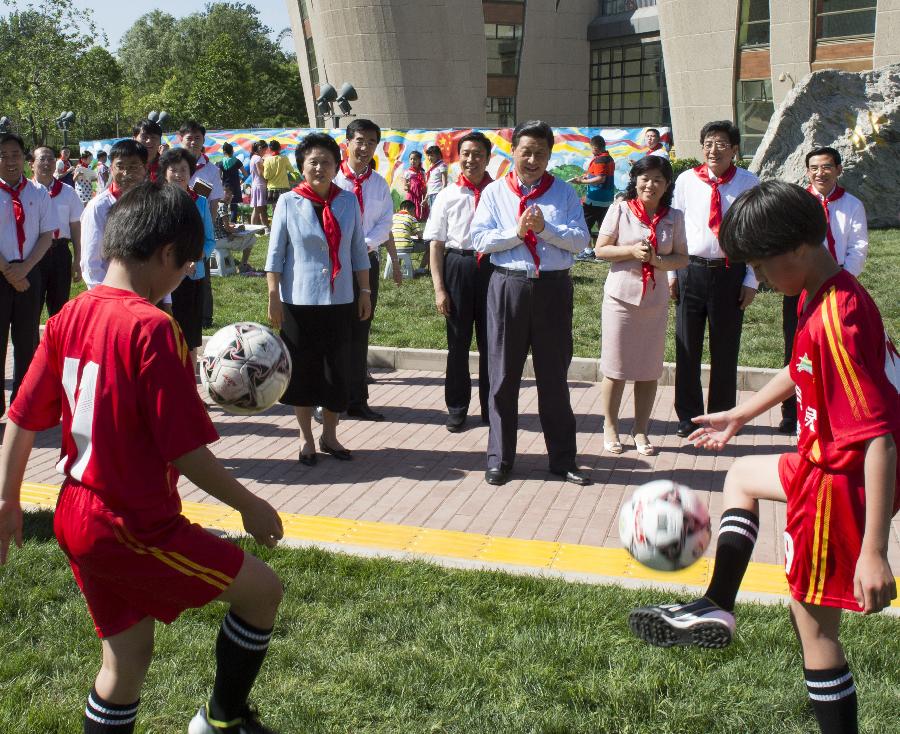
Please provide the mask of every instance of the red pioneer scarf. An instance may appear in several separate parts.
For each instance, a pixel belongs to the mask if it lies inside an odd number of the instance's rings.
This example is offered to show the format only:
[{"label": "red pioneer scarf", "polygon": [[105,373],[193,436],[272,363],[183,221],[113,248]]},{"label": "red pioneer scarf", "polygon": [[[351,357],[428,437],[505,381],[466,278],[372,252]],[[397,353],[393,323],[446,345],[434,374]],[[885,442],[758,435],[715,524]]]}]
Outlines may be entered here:
[{"label": "red pioneer scarf", "polygon": [[110,183],[107,189],[116,201],[120,198],[123,192],[119,187],[115,181]]},{"label": "red pioneer scarf", "polygon": [[439,166],[444,162],[440,160],[434,164],[427,169],[425,176],[426,184],[430,180],[432,172]]},{"label": "red pioneer scarf", "polygon": [[[646,213],[643,203],[640,199],[627,200],[627,204],[630,210],[640,222],[649,228],[650,232],[648,240],[655,254],[658,250],[657,231],[657,227],[662,218],[664,218],[669,211],[669,207],[660,207],[652,218]],[[653,288],[656,288],[655,273],[655,268],[649,261],[642,264],[642,298],[646,291],[646,287],[648,280],[653,282]]]},{"label": "red pioneer scarf", "polygon": [[407,198],[415,203],[415,216],[418,221],[424,219],[423,202],[426,191],[426,180],[421,168],[417,169],[410,168],[408,181],[409,185]]},{"label": "red pioneer scarf", "polygon": [[[485,172],[479,185],[473,184],[464,174],[460,174],[457,180],[457,184],[462,188],[470,189],[474,194],[474,209],[477,209],[480,202],[481,193],[486,186],[494,180],[489,173]],[[477,253],[476,258],[479,267],[484,255],[484,253]]]},{"label": "red pioneer scarf", "polygon": [[830,214],[828,204],[841,198],[846,191],[838,185],[827,197],[820,196],[811,185],[806,189],[819,199],[823,208],[827,225],[826,236],[828,248],[833,258],[837,259],[835,239],[832,232],[830,218]]},{"label": "red pioneer scarf", "polygon": [[152,163],[148,164],[147,171],[148,177],[151,182],[155,182],[158,180],[159,162],[159,157],[157,157]]},{"label": "red pioneer scarf", "polygon": [[192,191],[194,190],[189,188],[188,187],[187,192],[195,203],[198,200],[199,196],[196,192]]},{"label": "red pioneer scarf", "polygon": [[[49,195],[51,199],[55,198],[61,193],[63,184],[58,179],[54,179],[48,190]],[[59,239],[60,230],[58,227],[53,234],[53,239]]]},{"label": "red pioneer scarf", "polygon": [[[528,207],[530,202],[535,200],[548,191],[555,179],[551,174],[545,172],[535,188],[527,194],[523,194],[516,174],[511,170],[505,178],[507,184],[511,191],[519,197],[518,218],[522,215]],[[540,270],[540,257],[537,252],[537,237],[532,230],[528,230],[523,241],[532,256],[538,274]]]},{"label": "red pioneer scarf", "polygon": [[728,183],[733,179],[738,168],[732,164],[716,181],[712,180],[709,173],[706,163],[692,169],[701,180],[712,188],[709,218],[709,228],[718,239],[720,225],[723,217],[721,203],[721,196],[719,191],[719,187]]},{"label": "red pioneer scarf", "polygon": [[366,172],[358,176],[350,167],[346,161],[341,161],[341,172],[352,182],[354,187],[353,191],[359,203],[361,213],[364,213],[364,205],[362,185],[372,174],[373,170],[371,166],[367,167]]},{"label": "red pioneer scarf", "polygon": [[25,211],[20,198],[20,194],[27,184],[27,180],[23,176],[21,180],[15,187],[10,187],[7,183],[0,178],[0,190],[4,191],[11,197],[17,237],[20,258],[24,259],[24,245],[26,237],[25,232]]},{"label": "red pioneer scarf", "polygon": [[331,274],[331,287],[333,292],[335,279],[341,271],[341,265],[339,255],[339,249],[342,235],[340,225],[335,216],[331,207],[333,201],[343,190],[335,184],[331,182],[327,200],[319,196],[306,181],[293,188],[294,192],[316,204],[323,206],[323,228],[329,252],[330,260],[332,265]]},{"label": "red pioneer scarf", "polygon": [[[197,162],[195,172],[198,172],[207,165],[208,159],[203,153],[197,158]],[[201,163],[201,159],[204,161]]]}]

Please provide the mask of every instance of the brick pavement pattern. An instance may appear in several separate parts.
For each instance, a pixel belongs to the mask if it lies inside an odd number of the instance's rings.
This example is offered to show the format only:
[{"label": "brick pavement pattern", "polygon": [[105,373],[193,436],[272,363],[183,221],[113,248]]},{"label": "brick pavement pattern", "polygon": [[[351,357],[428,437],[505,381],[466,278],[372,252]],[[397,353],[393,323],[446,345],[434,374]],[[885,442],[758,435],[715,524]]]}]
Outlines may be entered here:
[{"label": "brick pavement pattern", "polygon": [[[582,488],[561,481],[547,471],[546,451],[537,414],[537,398],[534,380],[522,380],[518,457],[509,484],[494,488],[483,481],[488,428],[480,423],[476,387],[465,432],[451,434],[444,429],[443,374],[402,370],[376,373],[377,383],[370,388],[370,403],[387,416],[383,424],[342,419],[338,437],[353,453],[353,462],[340,462],[322,454],[315,468],[298,464],[299,434],[292,410],[282,404],[257,417],[231,416],[215,408],[210,412],[221,438],[210,448],[244,484],[283,512],[392,523],[510,537],[619,548],[616,513],[635,487],[653,479],[669,478],[698,490],[707,501],[715,530],[721,513],[721,491],[726,471],[736,456],[790,451],[794,441],[773,430],[781,418],[777,408],[753,422],[720,454],[699,451],[675,435],[677,423],[673,408],[673,387],[659,388],[649,437],[661,450],[655,458],[639,456],[630,438],[622,438],[627,451],[618,457],[603,452],[599,384],[584,382],[569,382],[578,429],[579,465],[592,473],[593,484]],[[753,561],[783,564],[784,505],[765,501],[761,505],[761,529]],[[62,478],[54,469],[59,456],[59,428],[40,434],[26,472],[26,481],[59,484]],[[900,571],[900,519],[893,518],[889,558],[894,572]],[[184,500],[217,503],[183,477],[178,486]],[[632,393],[629,385],[623,400],[622,436],[628,436],[632,422]]]}]

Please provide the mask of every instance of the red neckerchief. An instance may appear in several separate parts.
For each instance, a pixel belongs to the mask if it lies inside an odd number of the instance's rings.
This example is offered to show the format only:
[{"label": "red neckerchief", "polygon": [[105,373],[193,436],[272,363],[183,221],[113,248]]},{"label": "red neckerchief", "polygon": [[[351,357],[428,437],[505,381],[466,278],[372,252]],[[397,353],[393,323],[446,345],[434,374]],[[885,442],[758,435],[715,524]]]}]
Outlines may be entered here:
[{"label": "red neckerchief", "polygon": [[[58,179],[54,179],[47,190],[51,199],[55,198],[61,193],[63,184]],[[59,239],[60,230],[58,228],[54,230],[53,239]],[[37,185],[42,185],[35,179],[33,182]]]},{"label": "red neckerchief", "polygon": [[372,167],[368,166],[366,172],[358,176],[349,166],[346,161],[341,161],[341,171],[353,184],[355,194],[359,203],[361,213],[364,213],[364,205],[362,188],[362,184],[372,175],[373,171]]},{"label": "red neckerchief", "polygon": [[339,255],[339,250],[342,232],[339,224],[330,205],[343,189],[332,182],[330,188],[327,199],[320,197],[307,182],[304,182],[293,188],[293,192],[323,207],[323,229],[328,247],[332,267],[331,272],[331,289],[334,290],[334,280],[341,271],[341,265]]},{"label": "red neckerchief", "polygon": [[424,218],[423,201],[426,191],[426,180],[421,168],[416,169],[410,168],[410,172],[408,197],[415,205],[415,218],[420,221]]},{"label": "red neckerchief", "polygon": [[[207,165],[209,159],[202,153],[197,159],[197,165],[196,163],[195,173],[198,172]],[[201,159],[206,159],[202,162],[201,164]]]},{"label": "red neckerchief", "polygon": [[439,166],[443,163],[443,160],[440,160],[428,168],[425,175],[426,184],[430,179],[431,173]]},{"label": "red neckerchief", "polygon": [[[518,218],[522,215],[528,207],[530,202],[535,200],[548,191],[555,179],[551,174],[545,172],[535,188],[529,194],[523,194],[517,176],[514,171],[510,171],[505,178],[507,184],[511,191],[519,197]],[[532,230],[528,230],[523,241],[530,253],[536,266],[536,272],[540,273],[540,258],[537,252],[537,237]]]},{"label": "red neckerchief", "polygon": [[123,192],[114,181],[110,183],[107,189],[116,201],[120,198]]},{"label": "red neckerchief", "polygon": [[826,232],[826,236],[828,248],[833,258],[837,259],[835,239],[831,230],[830,215],[828,204],[841,198],[844,194],[845,190],[839,186],[835,186],[834,190],[826,197],[822,197],[810,184],[806,189],[815,196],[821,203],[824,211],[827,227]]},{"label": "red neckerchief", "polygon": [[[636,198],[626,201],[630,210],[640,222],[648,227],[650,231],[648,240],[654,252],[658,251],[657,230],[658,223],[664,218],[669,211],[669,207],[660,207],[652,218],[646,212],[642,201]],[[646,287],[648,280],[653,282],[653,288],[656,288],[655,273],[655,268],[650,262],[642,263],[642,298],[646,291]]]},{"label": "red neckerchief", "polygon": [[[457,184],[462,188],[468,189],[472,191],[474,195],[474,209],[477,209],[480,202],[481,193],[486,186],[493,181],[491,176],[486,170],[479,185],[473,184],[464,174],[460,174],[457,180]],[[479,267],[484,255],[484,253],[477,253],[476,260]]]},{"label": "red neckerchief", "polygon": [[20,194],[27,184],[27,180],[23,176],[20,182],[14,187],[9,186],[6,182],[0,179],[0,190],[4,191],[11,197],[17,237],[20,258],[24,260],[24,245],[26,237],[25,232],[25,210],[20,198]]},{"label": "red neckerchief", "polygon": [[147,165],[147,173],[148,177],[151,182],[155,182],[158,180],[159,162],[159,156],[151,163]]},{"label": "red neckerchief", "polygon": [[192,190],[194,189],[187,188],[187,193],[191,196],[192,200],[196,202],[199,197],[197,193]]},{"label": "red neckerchief", "polygon": [[648,148],[648,151],[651,153],[662,148],[664,146],[660,143],[658,143],[653,147]]},{"label": "red neckerchief", "polygon": [[728,183],[733,179],[738,168],[732,163],[728,169],[714,182],[710,177],[707,165],[703,164],[693,169],[696,174],[701,180],[712,188],[709,218],[709,228],[718,239],[719,230],[722,220],[721,196],[719,191],[719,187]]}]

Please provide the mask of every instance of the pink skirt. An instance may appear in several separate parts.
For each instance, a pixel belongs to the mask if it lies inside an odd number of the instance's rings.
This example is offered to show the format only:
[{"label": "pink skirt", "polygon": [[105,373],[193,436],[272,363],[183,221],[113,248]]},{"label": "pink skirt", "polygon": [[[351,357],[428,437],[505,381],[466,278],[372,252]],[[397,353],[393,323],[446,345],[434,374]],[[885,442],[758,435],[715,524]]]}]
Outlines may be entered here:
[{"label": "pink skirt", "polygon": [[268,200],[267,187],[265,183],[258,185],[254,183],[251,188],[250,201],[250,205],[254,207],[260,207],[267,206]]},{"label": "pink skirt", "polygon": [[[601,321],[601,351],[600,366],[603,376],[613,379],[632,381],[656,381],[662,376],[668,309],[668,298],[645,298],[641,305],[635,306],[608,295],[604,292]],[[657,288],[668,289],[664,272],[663,277],[658,279]]]}]

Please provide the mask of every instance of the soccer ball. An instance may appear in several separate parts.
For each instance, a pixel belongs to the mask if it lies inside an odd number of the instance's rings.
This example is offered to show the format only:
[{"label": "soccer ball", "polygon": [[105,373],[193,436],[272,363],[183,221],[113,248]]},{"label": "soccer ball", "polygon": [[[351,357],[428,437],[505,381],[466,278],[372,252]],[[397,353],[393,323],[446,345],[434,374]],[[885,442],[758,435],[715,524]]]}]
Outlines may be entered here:
[{"label": "soccer ball", "polygon": [[201,379],[211,399],[218,405],[228,412],[241,415],[250,415],[262,412],[278,401],[284,393],[288,385],[291,372],[291,360],[287,348],[281,338],[268,328],[258,323],[240,322],[222,328],[213,335],[206,344],[200,366]]},{"label": "soccer ball", "polygon": [[693,490],[669,480],[655,480],[638,487],[632,496],[622,507],[619,518],[619,534],[623,545],[635,560],[653,569],[664,571],[675,571],[688,567],[701,557],[709,544],[711,536],[710,519],[707,509]]}]

